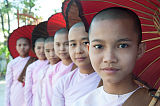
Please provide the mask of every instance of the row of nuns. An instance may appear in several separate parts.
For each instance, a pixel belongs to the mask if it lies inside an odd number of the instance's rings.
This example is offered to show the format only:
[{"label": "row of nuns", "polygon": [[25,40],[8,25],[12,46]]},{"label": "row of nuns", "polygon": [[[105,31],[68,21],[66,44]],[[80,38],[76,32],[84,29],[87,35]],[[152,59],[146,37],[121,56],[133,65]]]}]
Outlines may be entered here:
[{"label": "row of nuns", "polygon": [[[57,13],[51,16],[48,21],[42,22],[37,25],[28,25],[20,27],[12,32],[8,39],[8,47],[12,56],[14,59],[9,62],[7,66],[6,78],[5,101],[5,106],[160,106],[160,91],[158,90],[160,82],[156,82],[160,76],[158,69],[153,67],[152,72],[146,74],[144,79],[137,76],[134,70],[141,72],[143,67],[146,67],[149,57],[154,58],[156,55],[150,56],[145,52],[148,46],[143,40],[141,20],[134,10],[121,6],[106,7],[101,0],[86,0],[88,3],[83,0],[67,0],[63,2],[62,9],[62,13]],[[153,86],[150,82],[154,82],[158,85]],[[94,3],[96,7],[92,7]],[[92,12],[96,10],[98,12]],[[145,79],[147,76],[148,80]],[[88,12],[88,14],[83,14]]]}]

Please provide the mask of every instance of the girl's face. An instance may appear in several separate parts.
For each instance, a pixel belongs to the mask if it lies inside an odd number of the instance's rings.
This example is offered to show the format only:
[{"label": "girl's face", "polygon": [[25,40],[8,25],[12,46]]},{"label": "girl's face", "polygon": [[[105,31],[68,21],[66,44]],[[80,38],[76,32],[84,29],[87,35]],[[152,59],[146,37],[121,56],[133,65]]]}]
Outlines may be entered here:
[{"label": "girl's face", "polygon": [[29,44],[28,40],[24,39],[19,39],[18,41],[17,39],[16,48],[17,51],[21,57],[25,57],[28,56],[30,48],[30,44]]},{"label": "girl's face", "polygon": [[90,39],[89,53],[92,65],[95,70],[105,82],[112,83],[118,83],[123,80],[130,77],[131,78],[133,68],[134,68],[137,59],[141,57],[144,51],[144,45],[142,44],[141,43],[138,47],[138,37],[134,27],[133,22],[131,19],[117,19],[113,20],[109,19],[111,20],[94,21],[91,25],[90,31],[89,35]]},{"label": "girl's face", "polygon": [[85,32],[85,30],[84,26],[81,26],[77,28],[72,28],[69,32],[69,37],[68,35],[69,43],[69,50],[70,56],[73,62],[79,67],[86,67],[90,64],[89,53],[88,55],[87,45],[89,42],[88,37],[88,33]]},{"label": "girl's face", "polygon": [[36,42],[35,44],[35,48],[34,48],[36,55],[39,60],[45,60],[46,58],[44,51],[44,42]]},{"label": "girl's face", "polygon": [[54,47],[56,55],[63,61],[63,59],[67,59],[70,58],[69,53],[68,38],[68,37],[67,33],[57,33],[55,37],[54,38]]},{"label": "girl's face", "polygon": [[49,42],[45,43],[45,54],[48,61],[49,59],[50,64],[53,65],[60,61],[59,57],[55,54],[54,47],[54,42]]}]

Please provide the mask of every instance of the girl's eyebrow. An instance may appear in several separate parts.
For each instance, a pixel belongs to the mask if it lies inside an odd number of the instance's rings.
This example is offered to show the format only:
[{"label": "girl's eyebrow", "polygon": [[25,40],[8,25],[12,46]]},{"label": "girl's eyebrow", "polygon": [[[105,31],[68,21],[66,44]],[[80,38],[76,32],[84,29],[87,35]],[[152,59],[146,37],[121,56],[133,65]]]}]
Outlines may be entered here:
[{"label": "girl's eyebrow", "polygon": [[80,40],[89,40],[89,38],[87,37],[85,37]]},{"label": "girl's eyebrow", "polygon": [[65,43],[69,43],[69,41],[65,41],[67,42],[63,42]]},{"label": "girl's eyebrow", "polygon": [[[122,42],[133,41],[127,38],[121,38],[123,39],[119,39],[115,42]],[[95,39],[90,42],[104,42],[104,40],[96,39]]]},{"label": "girl's eyebrow", "polygon": [[119,42],[124,42],[133,41],[127,38],[123,38],[116,41]]},{"label": "girl's eyebrow", "polygon": [[69,40],[69,42],[75,42],[75,40]]},{"label": "girl's eyebrow", "polygon": [[99,39],[95,39],[90,42],[104,42],[104,41]]}]

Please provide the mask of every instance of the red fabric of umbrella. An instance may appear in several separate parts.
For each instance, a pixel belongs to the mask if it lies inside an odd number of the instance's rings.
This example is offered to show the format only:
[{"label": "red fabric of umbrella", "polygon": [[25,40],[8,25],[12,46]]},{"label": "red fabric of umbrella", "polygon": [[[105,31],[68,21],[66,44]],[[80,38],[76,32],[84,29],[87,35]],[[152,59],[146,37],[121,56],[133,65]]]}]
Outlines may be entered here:
[{"label": "red fabric of umbrella", "polygon": [[64,18],[62,14],[63,13],[57,13],[53,15],[48,19],[47,28],[47,30],[49,34],[49,36],[54,36],[55,32],[60,29],[63,28],[67,27],[66,26],[66,23]]},{"label": "red fabric of umbrella", "polygon": [[[35,27],[35,25],[25,25],[27,26],[23,26],[18,28],[11,33],[8,39],[8,48],[12,57],[15,58],[18,56],[19,56],[19,55],[16,49],[16,41],[20,38],[22,37],[27,38],[31,40],[32,34],[32,32]],[[29,56],[36,57],[36,56],[32,50],[29,51]]]},{"label": "red fabric of umbrella", "polygon": [[65,0],[62,4],[62,13],[65,18],[66,15],[66,10],[68,6],[68,5],[71,0]]},{"label": "red fabric of umbrella", "polygon": [[47,31],[47,21],[45,21],[40,23],[36,26],[35,27],[32,33],[32,48],[34,51],[35,41],[39,38],[47,38],[49,35]]},{"label": "red fabric of umbrella", "polygon": [[154,88],[158,88],[160,85],[160,1],[158,0],[75,0],[78,6],[80,12],[80,16],[82,19],[86,27],[87,32],[89,27],[89,26],[94,15],[100,11],[106,8],[113,7],[122,7],[127,8],[135,12],[139,17],[141,21],[142,31],[143,35],[142,39],[144,40],[141,42],[145,42],[147,47],[146,53],[144,55],[137,63],[134,72],[138,79],[139,78],[145,82],[151,87]]},{"label": "red fabric of umbrella", "polygon": [[75,25],[74,24],[82,21],[80,17],[79,16],[79,10],[77,5],[75,1],[73,0],[66,0],[62,5],[63,9],[62,7],[62,11],[65,17],[66,23],[66,28],[69,29],[73,26],[71,25]]}]

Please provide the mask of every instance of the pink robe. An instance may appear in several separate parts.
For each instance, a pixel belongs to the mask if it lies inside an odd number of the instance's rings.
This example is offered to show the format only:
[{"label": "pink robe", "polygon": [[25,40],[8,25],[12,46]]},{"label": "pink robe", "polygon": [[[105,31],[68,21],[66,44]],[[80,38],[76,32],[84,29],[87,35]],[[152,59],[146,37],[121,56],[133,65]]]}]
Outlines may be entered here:
[{"label": "pink robe", "polygon": [[95,89],[96,89],[100,81],[100,78],[96,72],[94,72],[88,75],[89,74],[84,74],[80,73],[79,69],[78,68],[76,69],[75,70],[60,78],[59,80],[53,88],[52,102],[52,106],[71,106],[71,104],[81,97],[85,95]]},{"label": "pink robe", "polygon": [[5,106],[24,106],[24,88],[21,82],[18,81],[18,79],[25,66],[28,61],[30,57],[29,56],[25,58],[23,58],[19,56],[19,57],[14,58],[16,59],[11,60],[7,66],[6,79],[6,86],[5,93],[6,91],[5,98]]},{"label": "pink robe", "polygon": [[38,102],[40,103],[36,105],[39,106],[51,106],[52,90],[52,88],[58,79],[64,75],[70,72],[74,64],[72,62],[71,64],[67,66],[62,63],[62,61],[59,62],[53,66],[50,65],[50,68],[49,66],[45,76],[42,79],[41,84],[38,84],[42,86],[40,87],[39,88],[39,94],[37,95],[41,96],[38,98],[41,98],[41,102]]},{"label": "pink robe", "polygon": [[26,106],[34,106],[35,103],[33,102],[37,102],[35,100],[35,95],[37,91],[38,88],[37,83],[39,77],[38,74],[40,71],[41,70],[47,65],[48,65],[48,60],[38,60],[36,61],[30,65],[28,66],[26,74],[25,85],[25,92],[24,90],[25,100]]}]

